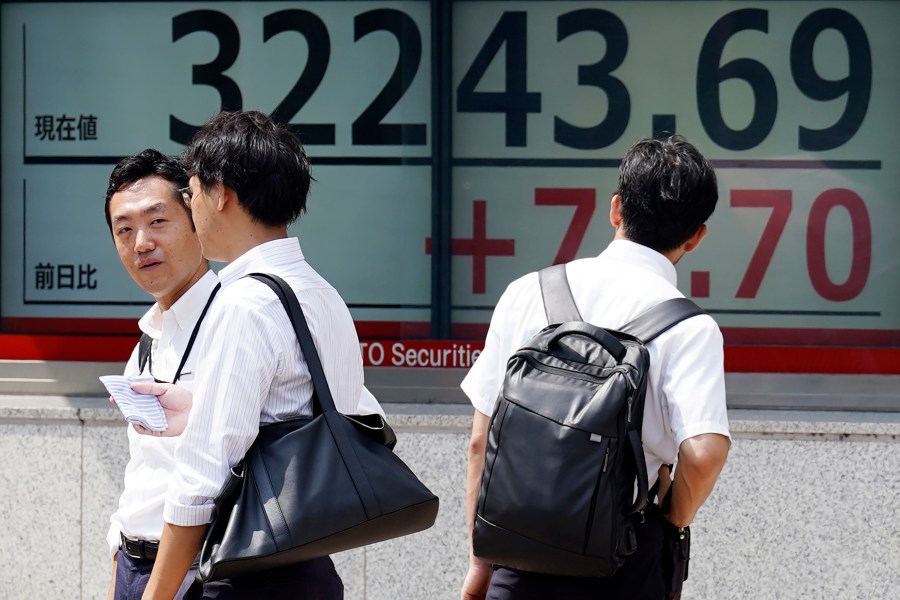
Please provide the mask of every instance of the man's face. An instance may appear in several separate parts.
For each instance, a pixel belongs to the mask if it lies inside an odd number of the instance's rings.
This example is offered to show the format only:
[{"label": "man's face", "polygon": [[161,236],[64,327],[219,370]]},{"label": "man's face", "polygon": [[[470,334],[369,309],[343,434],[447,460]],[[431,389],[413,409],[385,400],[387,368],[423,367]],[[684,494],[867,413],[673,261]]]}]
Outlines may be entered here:
[{"label": "man's face", "polygon": [[173,190],[174,184],[160,177],[151,176],[133,183],[113,195],[109,205],[113,237],[119,257],[132,279],[147,292],[166,310],[203,275],[207,268],[202,256],[200,243],[193,229],[190,216],[181,204],[181,196]]}]

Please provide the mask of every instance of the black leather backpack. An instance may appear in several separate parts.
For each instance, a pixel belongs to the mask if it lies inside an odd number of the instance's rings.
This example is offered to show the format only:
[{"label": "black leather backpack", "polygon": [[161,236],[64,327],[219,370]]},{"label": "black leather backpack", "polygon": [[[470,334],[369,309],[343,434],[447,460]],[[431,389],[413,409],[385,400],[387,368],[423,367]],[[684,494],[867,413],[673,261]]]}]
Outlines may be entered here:
[{"label": "black leather backpack", "polygon": [[640,439],[650,355],[644,345],[680,321],[704,312],[686,298],[671,299],[642,313],[618,332],[582,322],[567,282],[564,264],[538,272],[549,324],[509,359],[498,403],[490,422],[486,454],[473,531],[474,554],[487,562],[533,572],[595,577],[612,575],[636,549],[633,521],[648,503],[648,476]]}]

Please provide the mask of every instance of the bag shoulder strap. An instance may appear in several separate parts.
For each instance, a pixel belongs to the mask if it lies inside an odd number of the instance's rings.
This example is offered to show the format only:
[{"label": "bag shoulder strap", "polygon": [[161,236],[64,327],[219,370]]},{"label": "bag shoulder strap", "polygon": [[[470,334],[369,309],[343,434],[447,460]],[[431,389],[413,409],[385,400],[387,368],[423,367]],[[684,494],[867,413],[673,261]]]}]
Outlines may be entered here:
[{"label": "bag shoulder strap", "polygon": [[221,283],[217,283],[210,294],[203,308],[193,329],[179,364],[172,382],[173,384],[177,383],[180,378],[188,357],[196,340],[202,323],[216,295],[221,287]]},{"label": "bag shoulder strap", "polygon": [[249,276],[265,284],[272,289],[283,305],[292,324],[310,373],[314,388],[312,402],[314,415],[326,412],[337,412],[320,359],[301,307],[291,287],[281,278],[273,274],[261,273],[250,273]]},{"label": "bag shoulder strap", "polygon": [[152,339],[147,333],[141,333],[138,349],[138,359],[139,373],[143,374],[145,368],[149,359],[151,350]]},{"label": "bag shoulder strap", "polygon": [[[170,383],[175,384],[180,378],[188,357],[196,340],[202,323],[215,297],[222,284],[217,283],[210,294],[194,326],[173,379]],[[152,339],[147,333],[142,333],[140,340],[138,349],[139,373],[143,374],[146,365],[150,362],[150,368],[152,373]]]},{"label": "bag shoulder strap", "polygon": [[575,302],[567,278],[565,264],[558,264],[538,271],[540,287],[545,310],[549,324],[557,324],[574,321],[583,321]]},{"label": "bag shoulder strap", "polygon": [[639,315],[619,330],[636,338],[646,345],[658,336],[680,322],[689,318],[706,313],[690,299],[684,298],[673,298],[648,309]]},{"label": "bag shoulder strap", "polygon": [[335,407],[321,361],[300,304],[294,291],[283,279],[270,273],[251,273],[247,275],[269,286],[281,302],[287,312],[301,349],[313,383],[312,403],[314,416],[323,418],[334,439],[334,443],[355,487],[367,519],[372,519],[383,514],[379,501],[359,454],[354,449],[354,445],[359,443],[358,438],[350,438],[350,432],[356,429]]},{"label": "bag shoulder strap", "polygon": [[312,379],[314,389],[311,401],[314,416],[321,416],[325,421],[361,501],[367,520],[383,514],[379,502],[359,455],[353,448],[354,443],[348,432],[354,428],[336,409],[321,362],[301,307],[292,289],[281,277],[264,273],[250,273],[249,276],[269,286],[281,301],[291,321]]}]

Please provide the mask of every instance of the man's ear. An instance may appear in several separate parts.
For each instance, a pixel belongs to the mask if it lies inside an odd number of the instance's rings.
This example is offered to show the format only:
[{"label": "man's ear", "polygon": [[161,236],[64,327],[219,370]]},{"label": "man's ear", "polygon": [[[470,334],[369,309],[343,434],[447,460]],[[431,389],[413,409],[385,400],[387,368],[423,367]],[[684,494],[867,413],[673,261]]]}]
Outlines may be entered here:
[{"label": "man's ear", "polygon": [[233,189],[220,182],[217,185],[217,208],[220,212],[224,210],[228,204],[237,202],[236,193]]},{"label": "man's ear", "polygon": [[699,246],[708,233],[708,229],[706,224],[702,224],[693,236],[686,241],[682,247],[686,253],[691,252]]},{"label": "man's ear", "polygon": [[617,231],[620,227],[622,222],[621,205],[621,197],[616,193],[611,199],[610,203],[609,218],[610,223]]}]

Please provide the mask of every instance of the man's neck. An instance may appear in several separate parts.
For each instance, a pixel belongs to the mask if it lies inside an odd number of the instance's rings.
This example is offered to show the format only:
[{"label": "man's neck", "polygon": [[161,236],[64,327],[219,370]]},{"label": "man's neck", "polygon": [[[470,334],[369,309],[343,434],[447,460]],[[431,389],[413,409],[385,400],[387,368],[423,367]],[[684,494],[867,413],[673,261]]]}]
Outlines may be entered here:
[{"label": "man's neck", "polygon": [[[684,256],[685,250],[681,247],[669,251],[661,252],[651,248],[653,250],[661,254],[669,260],[674,265]],[[624,232],[624,228],[620,227],[616,231],[614,238],[616,240],[625,240],[634,243],[638,243],[630,240]]]},{"label": "man's neck", "polygon": [[279,227],[253,227],[242,231],[230,239],[226,261],[228,263],[232,262],[249,251],[263,244],[280,239],[284,239],[288,237],[287,228],[283,226]]},{"label": "man's neck", "polygon": [[207,261],[203,261],[198,268],[192,275],[179,289],[169,296],[155,298],[161,312],[165,312],[171,309],[171,307],[209,271],[209,267]]}]

